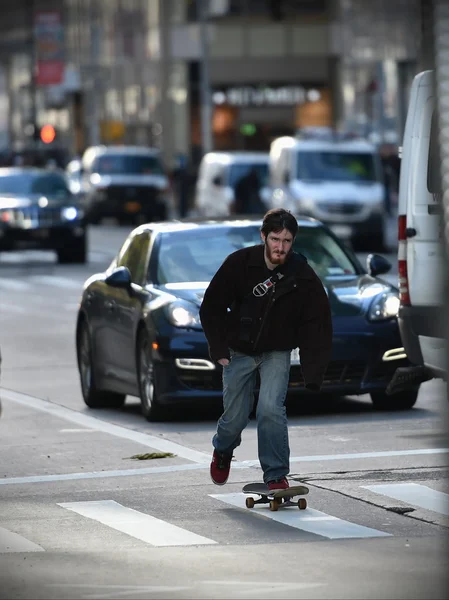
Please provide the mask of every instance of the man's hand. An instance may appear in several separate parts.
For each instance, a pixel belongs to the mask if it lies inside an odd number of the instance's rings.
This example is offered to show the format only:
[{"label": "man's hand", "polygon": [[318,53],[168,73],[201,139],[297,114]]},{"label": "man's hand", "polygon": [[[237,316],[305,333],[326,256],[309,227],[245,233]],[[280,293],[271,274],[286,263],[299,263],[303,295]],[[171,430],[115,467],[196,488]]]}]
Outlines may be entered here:
[{"label": "man's hand", "polygon": [[222,358],[217,361],[220,365],[225,366],[229,365],[230,362],[229,359],[225,358]]}]

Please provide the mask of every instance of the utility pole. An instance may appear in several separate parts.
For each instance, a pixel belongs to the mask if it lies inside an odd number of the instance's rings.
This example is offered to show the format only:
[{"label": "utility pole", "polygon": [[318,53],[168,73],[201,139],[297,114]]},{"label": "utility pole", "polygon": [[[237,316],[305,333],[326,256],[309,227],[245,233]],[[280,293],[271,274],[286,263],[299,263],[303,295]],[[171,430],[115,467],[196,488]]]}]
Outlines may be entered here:
[{"label": "utility pole", "polygon": [[29,56],[30,66],[29,89],[30,108],[29,117],[29,122],[33,127],[32,135],[30,136],[33,149],[36,145],[36,138],[38,129],[37,124],[36,89],[36,53],[35,30],[35,0],[29,0]]},{"label": "utility pole", "polygon": [[97,90],[102,89],[102,78],[99,76],[98,63],[97,64],[100,48],[100,34],[97,13],[94,6],[95,0],[89,0],[90,42],[91,47],[89,72],[88,77],[88,90],[89,96],[87,121],[88,127],[88,138],[90,146],[97,146],[100,142],[100,133],[98,107]]},{"label": "utility pole", "polygon": [[209,0],[197,0],[197,5],[200,33],[200,91],[201,113],[201,127],[202,153],[204,154],[213,150],[212,131],[212,116],[211,95],[209,73],[209,46],[207,20]]}]

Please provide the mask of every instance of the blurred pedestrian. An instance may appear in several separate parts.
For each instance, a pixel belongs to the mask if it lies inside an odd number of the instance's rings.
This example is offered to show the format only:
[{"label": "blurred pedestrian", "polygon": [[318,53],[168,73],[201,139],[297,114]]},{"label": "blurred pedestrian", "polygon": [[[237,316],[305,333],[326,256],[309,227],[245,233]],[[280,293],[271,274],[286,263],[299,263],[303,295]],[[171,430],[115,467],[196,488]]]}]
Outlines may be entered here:
[{"label": "blurred pedestrian", "polygon": [[236,214],[262,214],[264,210],[264,206],[262,202],[260,194],[261,190],[261,183],[256,168],[251,168],[236,184],[234,193],[235,199],[233,212]]}]

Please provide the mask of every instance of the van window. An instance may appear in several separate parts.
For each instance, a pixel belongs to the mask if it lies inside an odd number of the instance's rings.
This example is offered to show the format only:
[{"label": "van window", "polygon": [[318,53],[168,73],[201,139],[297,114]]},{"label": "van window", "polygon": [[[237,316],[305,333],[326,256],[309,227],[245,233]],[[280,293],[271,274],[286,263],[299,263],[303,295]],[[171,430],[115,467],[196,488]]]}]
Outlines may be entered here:
[{"label": "van window", "polygon": [[439,143],[439,137],[438,114],[435,110],[432,115],[430,135],[428,160],[427,181],[427,186],[429,193],[436,195],[442,194],[441,165],[441,159]]},{"label": "van window", "polygon": [[358,153],[327,151],[299,151],[297,154],[297,176],[299,180],[314,181],[342,181],[365,182],[373,182],[378,180],[376,173],[376,167],[373,154],[367,153]]},{"label": "van window", "polygon": [[253,168],[257,173],[261,187],[265,187],[267,185],[268,175],[268,164],[264,163],[235,163],[230,167],[229,176],[229,185],[234,188],[242,177],[246,176],[250,171]]},{"label": "van window", "polygon": [[158,157],[149,155],[119,154],[101,154],[94,162],[92,168],[92,172],[102,175],[117,175],[121,174],[134,175],[162,175],[163,171],[162,166]]}]

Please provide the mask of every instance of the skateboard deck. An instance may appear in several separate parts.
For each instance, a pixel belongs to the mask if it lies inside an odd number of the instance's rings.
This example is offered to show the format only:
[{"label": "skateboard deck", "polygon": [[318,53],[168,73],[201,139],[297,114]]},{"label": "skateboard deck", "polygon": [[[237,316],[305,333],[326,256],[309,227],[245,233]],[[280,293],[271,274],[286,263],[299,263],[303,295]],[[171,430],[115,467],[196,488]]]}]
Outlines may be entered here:
[{"label": "skateboard deck", "polygon": [[296,506],[301,510],[307,509],[307,502],[305,498],[300,498],[296,501],[290,500],[297,496],[303,496],[309,493],[309,489],[303,485],[293,486],[285,489],[273,490],[269,490],[265,484],[261,483],[248,483],[242,489],[243,493],[248,494],[256,494],[260,496],[258,500],[250,496],[246,500],[246,508],[252,508],[257,504],[269,504],[271,511],[277,511],[279,507]]}]

